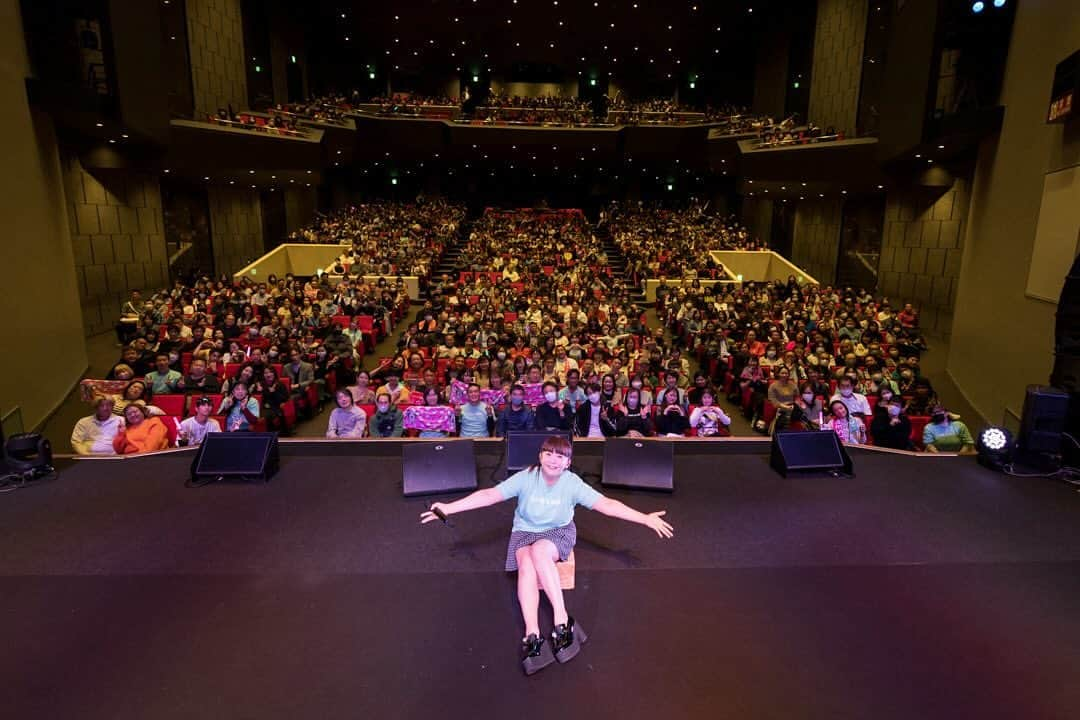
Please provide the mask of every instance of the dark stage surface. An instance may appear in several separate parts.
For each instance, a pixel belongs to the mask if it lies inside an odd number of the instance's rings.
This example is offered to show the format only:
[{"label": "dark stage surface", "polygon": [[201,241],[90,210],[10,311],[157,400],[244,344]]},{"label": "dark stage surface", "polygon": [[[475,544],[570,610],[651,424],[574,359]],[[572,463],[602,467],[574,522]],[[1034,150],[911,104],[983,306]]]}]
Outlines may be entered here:
[{"label": "dark stage surface", "polygon": [[[269,484],[183,488],[191,454],[73,464],[54,482],[0,496],[0,619],[0,709],[10,718],[876,718],[1074,718],[1080,715],[1080,494],[1052,481],[1012,478],[980,469],[971,458],[921,458],[854,452],[856,479],[782,479],[769,470],[765,454],[677,455],[674,495],[606,491],[642,510],[666,508],[677,537],[662,542],[645,529],[578,509],[577,586],[567,604],[591,636],[576,660],[526,679],[518,664],[519,619],[512,576],[502,572],[512,503],[455,517],[456,528],[417,524],[427,499],[400,497],[400,463],[391,457],[332,456],[332,446],[292,452],[284,446],[281,473]],[[598,460],[584,457],[580,469],[596,472]],[[481,469],[481,486],[487,486],[490,464]]]}]

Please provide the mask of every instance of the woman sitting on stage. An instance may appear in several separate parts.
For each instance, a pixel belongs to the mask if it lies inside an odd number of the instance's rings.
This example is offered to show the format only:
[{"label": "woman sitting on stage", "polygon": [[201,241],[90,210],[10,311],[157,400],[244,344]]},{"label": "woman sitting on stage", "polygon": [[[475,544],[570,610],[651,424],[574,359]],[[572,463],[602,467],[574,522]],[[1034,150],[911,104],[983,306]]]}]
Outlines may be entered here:
[{"label": "woman sitting on stage", "polygon": [[[481,490],[452,503],[432,503],[431,510],[421,514],[422,524],[439,518],[436,512],[449,515],[492,505],[516,497],[518,501],[509,542],[505,567],[508,572],[518,571],[518,597],[525,625],[523,668],[530,676],[555,661],[567,662],[576,656],[587,636],[566,610],[556,563],[568,559],[576,541],[576,527],[573,521],[574,507],[579,504],[606,515],[645,525],[662,538],[673,537],[673,527],[662,518],[666,511],[641,513],[614,499],[606,498],[569,470],[572,448],[564,437],[553,436],[546,439],[541,447],[537,464],[515,474],[493,488]],[[539,625],[539,591],[542,587],[553,607],[554,628],[551,634],[551,646],[546,646]]]}]

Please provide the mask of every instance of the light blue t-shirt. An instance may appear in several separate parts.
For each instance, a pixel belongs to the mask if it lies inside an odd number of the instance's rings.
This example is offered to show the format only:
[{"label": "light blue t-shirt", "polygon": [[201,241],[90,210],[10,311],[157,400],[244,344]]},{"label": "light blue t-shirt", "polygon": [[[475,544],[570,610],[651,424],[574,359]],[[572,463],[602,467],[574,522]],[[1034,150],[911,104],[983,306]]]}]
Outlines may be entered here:
[{"label": "light blue t-shirt", "polygon": [[556,483],[549,486],[542,476],[539,468],[519,471],[496,486],[505,500],[517,497],[518,502],[514,517],[513,531],[542,532],[569,524],[573,519],[575,505],[581,504],[590,510],[603,495],[585,483],[575,472],[564,471]]},{"label": "light blue t-shirt", "polygon": [[467,402],[462,405],[460,409],[461,416],[460,437],[489,437],[488,424],[488,412],[486,403],[480,402],[475,405]]}]

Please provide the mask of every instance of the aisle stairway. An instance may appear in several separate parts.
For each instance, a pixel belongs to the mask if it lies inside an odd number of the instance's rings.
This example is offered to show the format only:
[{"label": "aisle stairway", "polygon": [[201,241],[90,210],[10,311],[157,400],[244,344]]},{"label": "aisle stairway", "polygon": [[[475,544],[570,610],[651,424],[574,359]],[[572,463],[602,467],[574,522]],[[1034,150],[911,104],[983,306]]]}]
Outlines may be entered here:
[{"label": "aisle stairway", "polygon": [[606,224],[598,227],[595,231],[595,236],[600,241],[615,280],[629,291],[632,301],[640,306],[645,306],[645,294],[640,286],[632,284],[630,279],[628,261],[614,241]]},{"label": "aisle stairway", "polygon": [[472,220],[465,220],[458,227],[457,237],[448,245],[433,275],[432,280],[439,278],[444,274],[448,275],[452,281],[456,281],[460,268],[460,254],[465,245],[472,230]]}]

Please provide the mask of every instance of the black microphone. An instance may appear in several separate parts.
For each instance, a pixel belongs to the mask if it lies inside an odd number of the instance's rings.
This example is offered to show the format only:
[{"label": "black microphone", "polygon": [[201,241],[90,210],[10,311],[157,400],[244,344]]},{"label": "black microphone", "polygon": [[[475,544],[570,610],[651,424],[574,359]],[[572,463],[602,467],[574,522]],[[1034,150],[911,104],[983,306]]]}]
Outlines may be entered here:
[{"label": "black microphone", "polygon": [[438,508],[433,505],[428,509],[432,512],[446,525],[453,528],[453,524],[448,520],[448,516],[442,510]]}]

